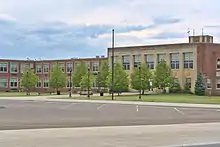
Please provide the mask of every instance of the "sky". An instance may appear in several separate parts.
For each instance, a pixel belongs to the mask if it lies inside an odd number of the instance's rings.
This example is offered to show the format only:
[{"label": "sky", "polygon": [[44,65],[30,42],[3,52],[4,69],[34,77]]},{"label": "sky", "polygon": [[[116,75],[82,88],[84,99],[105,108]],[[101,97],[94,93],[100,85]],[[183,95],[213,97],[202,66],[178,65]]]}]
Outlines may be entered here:
[{"label": "sky", "polygon": [[146,45],[188,42],[188,36],[187,32],[190,28],[192,36],[193,29],[195,29],[195,35],[202,35],[202,27],[204,30],[204,34],[213,35],[216,43],[220,42],[220,20],[219,16],[220,12],[219,6],[220,0],[186,0],[182,1],[172,0],[113,0],[109,1],[105,0],[0,0],[0,58],[9,59],[27,59],[27,58],[40,60],[45,59],[61,59],[76,58],[91,57],[107,55],[107,48],[111,46],[111,35],[113,27],[115,31],[115,46]]}]

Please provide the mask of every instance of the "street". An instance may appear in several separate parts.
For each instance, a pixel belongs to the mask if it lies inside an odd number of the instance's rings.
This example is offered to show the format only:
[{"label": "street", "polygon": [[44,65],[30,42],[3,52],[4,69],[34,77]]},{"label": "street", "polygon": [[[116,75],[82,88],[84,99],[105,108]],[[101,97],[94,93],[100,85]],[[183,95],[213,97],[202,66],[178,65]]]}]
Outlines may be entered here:
[{"label": "street", "polygon": [[120,126],[143,125],[160,125],[171,124],[194,123],[201,123],[220,122],[220,112],[218,109],[202,108],[191,108],[173,107],[151,106],[133,105],[113,104],[91,103],[70,102],[46,101],[32,101],[24,100],[26,101],[8,100],[0,100],[0,130],[9,129],[23,129],[46,128],[58,128],[81,127],[108,126]]},{"label": "street", "polygon": [[217,108],[203,108],[164,106],[154,106],[131,104],[109,103],[95,103],[71,101],[27,100],[0,100],[0,146],[21,147],[30,147],[34,146],[49,147],[59,147],[63,146],[68,147],[76,146],[87,147],[93,146],[98,147],[135,147],[143,147],[148,146],[152,147],[157,146],[180,146],[184,145],[190,147],[204,147],[208,146],[213,147],[220,146],[220,141],[219,137],[220,133],[220,110]]}]

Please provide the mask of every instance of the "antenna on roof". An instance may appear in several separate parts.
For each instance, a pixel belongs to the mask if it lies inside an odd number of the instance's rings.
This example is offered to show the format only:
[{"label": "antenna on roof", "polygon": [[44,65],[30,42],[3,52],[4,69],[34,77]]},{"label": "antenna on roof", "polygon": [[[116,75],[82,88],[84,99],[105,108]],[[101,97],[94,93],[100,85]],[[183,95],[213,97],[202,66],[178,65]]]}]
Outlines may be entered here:
[{"label": "antenna on roof", "polygon": [[187,33],[189,38],[190,35],[190,28],[188,28],[188,29]]}]

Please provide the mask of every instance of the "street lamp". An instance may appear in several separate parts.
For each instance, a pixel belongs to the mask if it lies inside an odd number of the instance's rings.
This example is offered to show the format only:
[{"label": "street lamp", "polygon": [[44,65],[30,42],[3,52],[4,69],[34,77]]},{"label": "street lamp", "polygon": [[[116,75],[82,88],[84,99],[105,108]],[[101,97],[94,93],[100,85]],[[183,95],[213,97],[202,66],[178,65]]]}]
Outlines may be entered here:
[{"label": "street lamp", "polygon": [[142,85],[141,72],[141,67],[139,65],[139,77],[140,87],[139,96],[139,100],[141,100],[141,93],[142,95],[141,91],[142,92],[141,88],[142,90]]},{"label": "street lamp", "polygon": [[90,97],[90,68],[88,66],[88,95],[87,95],[89,99]]},{"label": "street lamp", "polygon": [[72,97],[72,69],[70,69],[70,76],[69,74],[70,78],[69,76],[70,81],[69,84],[70,84],[69,93],[69,97]]},{"label": "street lamp", "polygon": [[112,96],[112,100],[114,100],[114,29],[112,29],[112,84],[111,88]]}]

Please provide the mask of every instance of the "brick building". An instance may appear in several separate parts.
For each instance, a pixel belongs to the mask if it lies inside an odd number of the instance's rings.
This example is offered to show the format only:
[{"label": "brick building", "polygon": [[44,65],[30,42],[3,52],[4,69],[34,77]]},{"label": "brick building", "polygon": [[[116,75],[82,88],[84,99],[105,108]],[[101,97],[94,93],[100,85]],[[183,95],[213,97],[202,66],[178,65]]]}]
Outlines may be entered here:
[{"label": "brick building", "polygon": [[[202,36],[189,36],[189,43],[169,44],[155,45],[139,46],[117,47],[114,50],[115,62],[119,62],[123,64],[123,65],[129,76],[133,72],[134,68],[139,66],[142,62],[146,62],[149,69],[155,70],[156,66],[162,59],[166,61],[169,66],[171,67],[173,76],[179,80],[182,88],[186,85],[190,87],[192,92],[194,92],[194,87],[198,71],[202,73],[203,75],[206,86],[206,91],[214,95],[220,95],[220,44],[213,43],[213,37],[208,35]],[[111,63],[112,49],[108,48],[108,58],[110,65]]]},{"label": "brick building", "polygon": [[[15,91],[20,90],[22,89],[20,81],[23,71],[28,67],[32,68],[38,76],[39,80],[37,84],[35,89],[31,89],[34,91],[40,91],[44,92],[51,91],[49,87],[49,81],[50,73],[54,65],[57,64],[62,68],[63,72],[67,74],[68,78],[71,68],[74,72],[75,66],[81,62],[87,62],[88,66],[89,66],[91,71],[95,74],[98,72],[102,61],[106,61],[108,59],[103,56],[99,57],[98,55],[96,58],[73,59],[59,60],[7,60],[0,60],[0,91]],[[61,91],[68,91],[69,84],[68,83],[65,89],[64,87]],[[93,88],[94,87],[96,87],[96,84],[94,80]]]}]

